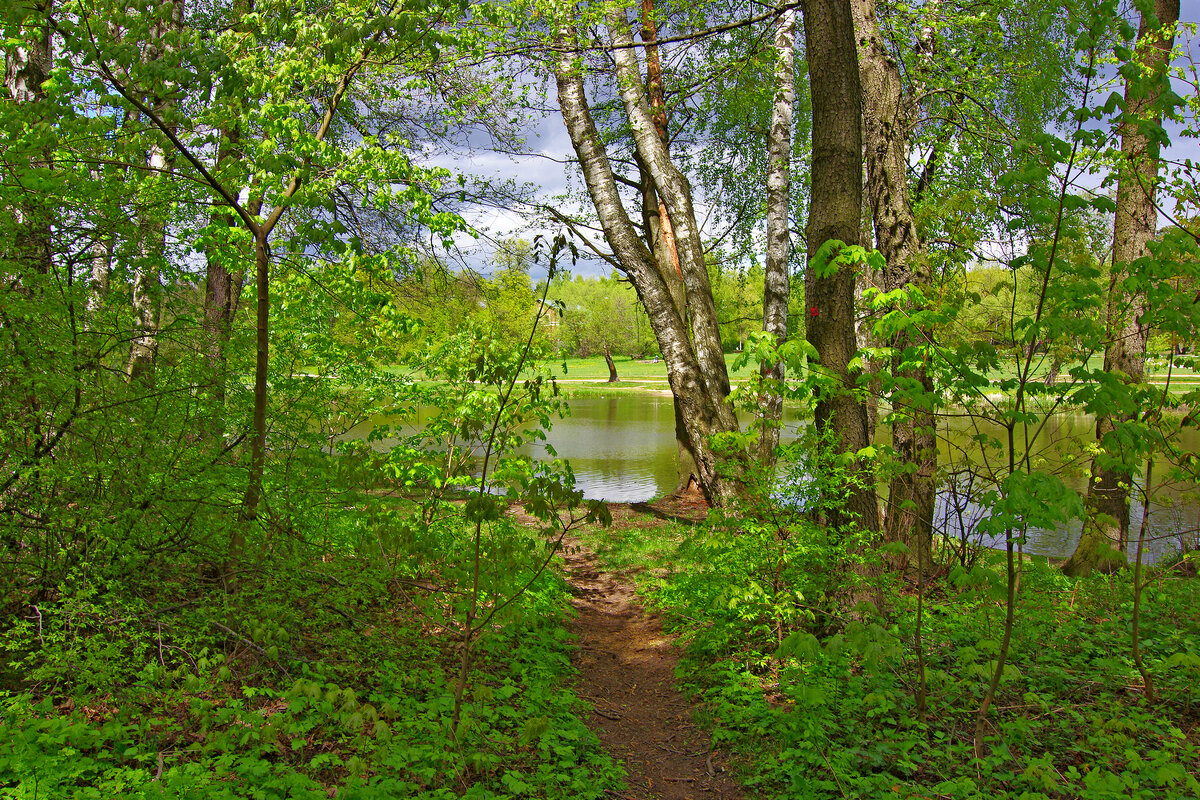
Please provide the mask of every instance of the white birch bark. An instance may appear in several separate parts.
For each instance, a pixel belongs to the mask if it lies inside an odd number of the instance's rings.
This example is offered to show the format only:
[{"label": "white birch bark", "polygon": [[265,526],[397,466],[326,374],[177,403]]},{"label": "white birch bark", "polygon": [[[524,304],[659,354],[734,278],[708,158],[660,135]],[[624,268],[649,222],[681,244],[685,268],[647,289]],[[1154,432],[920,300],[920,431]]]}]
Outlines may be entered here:
[{"label": "white birch bark", "polygon": [[[53,60],[50,16],[54,5],[50,2],[39,2],[24,14],[23,24],[33,33],[28,42],[7,48],[5,55],[4,87],[9,98],[17,104],[34,105],[44,100],[46,96],[41,86],[49,78]],[[34,199],[28,202],[21,202],[9,209],[15,223],[15,233],[11,244],[5,243],[0,246],[13,248],[15,260],[28,266],[32,273],[49,274],[51,266],[51,228],[48,209]],[[49,153],[34,160],[33,167],[48,167]],[[31,123],[37,112],[29,111]],[[36,191],[29,196],[36,198]]]},{"label": "white birch bark", "polygon": [[[126,372],[130,381],[151,379],[157,353],[161,313],[161,268],[166,252],[166,223],[154,207],[139,208],[140,251],[133,282],[133,301],[134,328]],[[183,27],[184,0],[172,0],[170,18],[155,22],[151,27],[144,55],[146,61],[160,60],[167,54],[169,46],[164,40],[170,33]],[[173,167],[173,154],[169,157],[164,145],[156,141],[150,148],[147,159],[151,186],[158,185]],[[152,104],[155,114],[164,119],[170,115],[172,102],[159,96]]]},{"label": "white birch bark", "polygon": [[[776,61],[774,76],[776,89],[772,109],[772,122],[767,143],[768,155],[766,222],[767,235],[764,274],[763,331],[774,336],[780,346],[787,340],[788,319],[790,232],[790,190],[793,114],[795,102],[795,46],[796,10],[791,6],[781,13],[776,27],[775,40]],[[759,442],[759,457],[762,464],[769,466],[775,462],[775,450],[778,445],[782,415],[782,384],[785,378],[784,365],[780,360],[774,364],[764,363],[759,367],[764,389],[759,399],[761,432]]]},{"label": "white birch bark", "polygon": [[[641,79],[641,75],[628,18],[624,9],[613,6],[606,16],[610,39],[615,48],[613,54],[619,91],[639,157],[646,166],[669,213],[674,232],[685,289],[688,315],[692,324],[692,337],[706,387],[709,391],[724,396],[729,394],[729,385],[720,338],[717,316],[707,272],[707,266],[688,181],[671,160],[665,144],[659,137]],[[725,414],[736,424],[731,406],[724,402]]]},{"label": "white birch bark", "polygon": [[[719,457],[708,445],[708,437],[715,433],[737,430],[737,421],[727,400],[728,386],[722,358],[719,377],[711,379],[693,341],[686,319],[679,311],[662,273],[662,268],[633,225],[619,193],[608,156],[592,118],[583,85],[582,72],[575,53],[570,48],[576,32],[565,24],[558,39],[562,50],[554,65],[560,110],[579,161],[585,184],[608,242],[643,303],[668,368],[668,378],[695,457],[700,481],[709,501],[719,505],[734,500],[741,484],[723,476],[718,468]],[[660,145],[644,142],[638,146],[659,159],[661,168],[664,154],[643,96],[640,105],[634,100],[634,113],[643,132]],[[689,300],[703,296],[710,308],[711,325],[715,332],[715,314],[706,274],[702,286],[694,282],[687,288]],[[674,197],[680,205],[669,210],[674,220],[686,208],[691,215],[690,194]],[[635,58],[622,71],[640,87],[640,75]],[[694,219],[690,216],[685,227],[698,240]],[[721,355],[717,337],[717,356]]]}]

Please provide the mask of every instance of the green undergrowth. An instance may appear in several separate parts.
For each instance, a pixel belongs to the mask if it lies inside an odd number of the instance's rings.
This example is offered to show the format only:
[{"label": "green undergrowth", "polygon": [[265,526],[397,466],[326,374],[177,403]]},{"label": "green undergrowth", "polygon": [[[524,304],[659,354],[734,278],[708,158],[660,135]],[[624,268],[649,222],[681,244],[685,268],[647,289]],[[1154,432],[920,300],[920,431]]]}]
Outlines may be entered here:
[{"label": "green undergrowth", "polygon": [[[1151,572],[1143,598],[1142,649],[1158,695],[1151,703],[1130,655],[1131,577],[1128,573],[1074,581],[1043,562],[1023,564],[1010,658],[985,729],[984,751],[977,758],[973,745],[974,722],[999,653],[1005,615],[1003,554],[983,555],[972,570],[948,569],[927,586],[922,629],[927,698],[924,714],[918,708],[918,655],[915,642],[916,587],[886,574],[878,583],[854,576],[873,574],[851,554],[863,549],[801,522],[787,528],[731,519],[690,529],[672,525],[590,531],[587,540],[611,566],[629,569],[687,647],[678,678],[703,701],[703,718],[717,743],[738,754],[746,787],[766,798],[1186,798],[1200,796],[1200,587],[1195,577],[1175,569]],[[886,610],[878,614],[874,602],[882,597]]]},{"label": "green undergrowth", "polygon": [[161,577],[138,596],[115,583],[96,585],[85,564],[65,582],[58,597],[42,599],[4,635],[0,695],[0,798],[359,798],[595,798],[619,784],[620,773],[579,718],[580,702],[567,688],[570,644],[562,622],[567,596],[561,578],[546,572],[517,602],[511,613],[482,639],[456,735],[451,725],[459,655],[455,637],[408,601],[423,588],[361,557],[327,557],[309,562],[296,560],[245,583],[237,594],[196,590],[195,576]]}]

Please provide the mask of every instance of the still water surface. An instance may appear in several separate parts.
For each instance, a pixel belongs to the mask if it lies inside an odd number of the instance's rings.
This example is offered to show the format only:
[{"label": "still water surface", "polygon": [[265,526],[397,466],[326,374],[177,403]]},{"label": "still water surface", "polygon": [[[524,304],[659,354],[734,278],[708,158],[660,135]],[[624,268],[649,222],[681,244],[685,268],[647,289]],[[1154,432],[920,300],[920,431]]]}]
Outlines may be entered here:
[{"label": "still water surface", "polygon": [[[676,486],[676,451],[672,400],[669,395],[625,394],[608,398],[577,398],[570,401],[571,416],[557,421],[546,438],[557,454],[571,463],[578,485],[588,499],[628,502],[645,501],[670,491]],[[1195,486],[1157,486],[1151,509],[1147,562],[1178,549],[1181,538],[1195,543],[1200,525],[1200,503]],[[1093,419],[1082,414],[1058,414],[1048,422],[1033,450],[1036,465],[1059,471],[1065,482],[1080,492],[1086,488],[1086,462],[1071,470],[1069,456],[1094,435]],[[986,511],[966,496],[967,478],[958,480],[958,492],[949,486],[938,494],[936,529],[957,539],[964,536],[979,541],[972,531]],[[961,469],[963,474],[985,465],[972,436],[980,432],[975,423],[965,417],[951,418],[940,440],[939,464],[946,469]],[[1071,554],[1080,535],[1078,521],[1053,530],[1038,530],[1028,533],[1025,552],[1060,557]],[[785,413],[784,440],[794,439],[803,424],[794,413]],[[1181,446],[1190,451],[1200,450],[1200,435],[1193,430]],[[1131,523],[1135,536],[1143,514],[1140,501],[1134,505]],[[546,456],[545,444],[535,443],[524,451],[535,458]],[[973,489],[984,488],[977,478]],[[999,459],[1001,454],[992,452],[990,459]],[[1155,470],[1164,475],[1165,466]],[[1004,544],[985,540],[988,545]]]}]

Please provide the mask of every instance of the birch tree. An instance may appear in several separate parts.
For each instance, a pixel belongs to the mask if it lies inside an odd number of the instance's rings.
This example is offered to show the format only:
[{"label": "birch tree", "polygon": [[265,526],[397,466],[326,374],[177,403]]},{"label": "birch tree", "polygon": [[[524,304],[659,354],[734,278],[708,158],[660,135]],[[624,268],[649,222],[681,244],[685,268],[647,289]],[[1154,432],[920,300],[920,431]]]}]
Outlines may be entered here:
[{"label": "birch tree", "polygon": [[[789,261],[790,251],[792,130],[795,101],[795,41],[796,11],[794,7],[782,8],[776,25],[775,42],[776,65],[774,75],[775,91],[768,142],[767,205],[767,235],[764,277],[763,330],[774,338],[777,344],[784,344],[788,335]],[[782,385],[785,378],[784,363],[780,361],[773,364],[764,362],[759,369],[766,389],[760,397],[761,431],[759,443],[759,460],[765,466],[772,466],[779,441],[779,429],[782,416]]]},{"label": "birch tree", "polygon": [[[741,488],[737,466],[731,471],[709,441],[713,435],[737,431],[738,423],[728,399],[730,388],[691,186],[672,158],[655,120],[625,9],[611,6],[602,19],[612,47],[613,77],[639,165],[644,171],[646,181],[641,188],[642,217],[659,215],[658,237],[651,233],[649,244],[642,238],[620,193],[607,148],[596,126],[585,90],[582,45],[577,28],[567,18],[573,9],[562,9],[557,23],[559,55],[554,65],[559,107],[582,171],[587,191],[616,260],[639,294],[663,355],[676,405],[677,420],[696,465],[698,480],[709,502],[725,505],[736,498]],[[665,235],[662,225],[669,219],[670,235]]]},{"label": "birch tree", "polygon": [[[137,205],[140,246],[133,282],[133,297],[134,329],[126,372],[131,381],[151,378],[157,350],[161,311],[161,267],[165,257],[167,232],[162,207],[168,204],[169,189],[174,161],[174,149],[161,140],[152,140],[146,160],[148,178],[144,183],[145,190]],[[168,12],[151,22],[148,38],[143,49],[143,65],[164,62],[173,46],[171,41],[182,29],[185,10],[184,0],[171,0]],[[172,94],[178,89],[168,81],[150,88],[146,103],[157,119],[164,121],[173,136],[177,127],[171,112],[173,101]]]},{"label": "birch tree", "polygon": [[[53,3],[47,0],[41,2],[17,4],[13,10],[15,27],[29,31],[24,41],[6,48],[4,70],[4,89],[8,99],[25,107],[27,123],[32,127],[44,112],[37,108],[47,99],[43,86],[50,76],[52,64],[51,18]],[[39,194],[35,189],[25,193],[23,198],[8,209],[16,226],[15,235],[5,248],[11,248],[10,258],[33,274],[47,274],[50,270],[50,228],[49,209],[37,201]],[[31,174],[48,166],[48,156],[34,159],[29,165]]]}]

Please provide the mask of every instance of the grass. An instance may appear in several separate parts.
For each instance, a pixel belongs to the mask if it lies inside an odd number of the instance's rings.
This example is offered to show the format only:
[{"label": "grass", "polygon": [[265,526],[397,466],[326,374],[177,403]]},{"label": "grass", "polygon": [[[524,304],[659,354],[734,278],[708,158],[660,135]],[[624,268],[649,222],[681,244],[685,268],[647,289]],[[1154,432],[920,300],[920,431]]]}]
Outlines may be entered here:
[{"label": "grass", "polygon": [[[607,383],[609,376],[607,364],[602,356],[586,358],[549,359],[545,364],[556,373],[561,381],[603,382]],[[662,359],[634,359],[626,357],[614,356],[614,361],[620,382],[659,382],[665,385],[667,380],[666,366]],[[741,380],[746,378],[757,369],[756,365],[746,365],[736,371],[732,368],[740,353],[727,353],[724,358],[732,380]]]},{"label": "grass", "polygon": [[[1180,383],[1187,385],[1200,381],[1200,372],[1190,367],[1195,356],[1185,356],[1180,359],[1186,366],[1175,365],[1168,373],[1168,364],[1164,357],[1149,355],[1145,364],[1147,381],[1152,384],[1164,384],[1169,375],[1173,386]],[[990,371],[987,376],[994,383],[1015,378],[1017,365],[1010,354],[1000,359],[1000,369]],[[1031,378],[1032,381],[1043,381],[1050,367],[1050,359],[1043,354],[1035,357]],[[1087,364],[1089,370],[1103,370],[1104,354],[1097,354],[1090,357]],[[1066,370],[1074,365],[1067,364],[1059,377],[1059,383],[1066,383],[1072,379]]]},{"label": "grass", "polygon": [[[667,388],[666,366],[662,360],[633,359],[626,357],[613,357],[620,382],[613,384],[608,383],[609,371],[602,356],[587,358],[570,358],[563,360],[548,360],[545,365],[555,372],[569,395],[578,396]],[[1170,372],[1171,384],[1179,390],[1195,389],[1200,382],[1200,372],[1177,366]],[[736,370],[732,368],[740,353],[726,353],[725,358],[731,381],[737,383],[745,380],[758,369],[756,364],[747,364]],[[1163,384],[1169,376],[1164,360],[1151,358],[1147,364],[1147,378],[1151,384]],[[1015,371],[1006,360],[1005,366],[989,375],[994,384],[1015,377]],[[1091,358],[1088,365],[1090,369],[1102,369],[1103,357],[1098,355]],[[1044,378],[1048,364],[1036,369],[1031,379],[1038,381]],[[1064,372],[1060,380],[1070,379]]]},{"label": "grass", "polygon": [[[668,389],[666,366],[661,359],[637,359],[621,356],[613,357],[619,379],[617,383],[608,383],[609,373],[607,365],[602,356],[584,358],[548,359],[539,366],[553,372],[563,391],[569,397],[610,396]],[[1200,388],[1200,372],[1176,366],[1170,373],[1171,383],[1177,393]],[[747,364],[736,370],[732,367],[741,354],[726,353],[725,358],[731,381],[736,384],[749,378],[757,369],[757,364]],[[1168,376],[1165,364],[1161,359],[1151,359],[1147,365],[1148,383],[1162,385]],[[1000,382],[1015,377],[1015,369],[1009,360],[1005,360],[1001,369],[993,371],[988,376],[995,388]],[[1090,369],[1101,369],[1103,360],[1102,356],[1093,356],[1088,365]],[[1040,381],[1045,376],[1046,364],[1035,370],[1031,380]],[[408,371],[397,367],[384,367],[384,373],[412,375]],[[523,376],[528,377],[534,373],[530,368]],[[1069,376],[1064,373],[1060,381],[1068,380]],[[302,368],[296,372],[304,375],[307,371]]]}]

